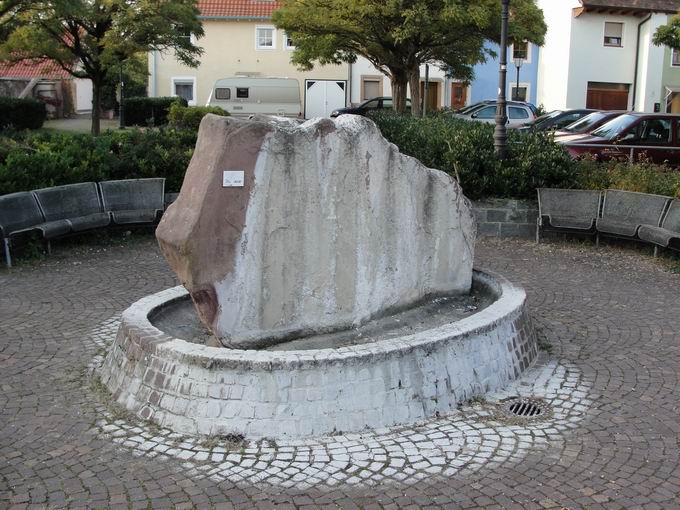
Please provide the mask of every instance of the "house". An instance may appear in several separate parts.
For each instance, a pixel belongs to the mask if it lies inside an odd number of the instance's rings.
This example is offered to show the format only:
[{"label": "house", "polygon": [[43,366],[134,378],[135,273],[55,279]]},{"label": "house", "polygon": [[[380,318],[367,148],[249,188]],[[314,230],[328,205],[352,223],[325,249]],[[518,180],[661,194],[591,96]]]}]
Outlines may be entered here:
[{"label": "house", "polygon": [[[536,104],[537,96],[537,78],[540,49],[537,45],[525,42],[510,45],[508,49],[507,87],[506,98],[524,101]],[[498,58],[489,59],[485,62],[476,65],[474,69],[475,78],[467,89],[468,103],[473,103],[489,99],[495,99],[498,93],[499,63]],[[497,56],[500,52],[500,47],[494,43],[487,45]],[[517,71],[519,63],[519,80]]]},{"label": "house", "polygon": [[258,77],[284,77],[297,79],[300,85],[303,113],[306,118],[329,115],[334,109],[346,106],[349,95],[350,70],[348,65],[315,66],[313,70],[306,72],[298,70],[290,61],[294,45],[293,41],[271,23],[271,13],[280,6],[280,2],[259,0],[198,0],[198,6],[205,35],[196,43],[204,49],[199,68],[190,68],[177,61],[172,53],[153,51],[149,54],[149,95],[153,97],[162,96],[180,96],[185,98],[190,105],[205,105],[209,100],[214,84],[218,79],[237,76]]},{"label": "house", "polygon": [[53,61],[41,61],[0,62],[0,96],[19,97],[31,97],[39,99],[46,103],[48,116],[52,118],[67,115],[73,112],[80,113],[90,112],[92,108],[92,85],[90,80],[75,78]]},{"label": "house", "polygon": [[[448,77],[444,71],[435,65],[429,66],[428,87],[428,111],[445,107],[457,109],[469,104],[497,97],[499,64],[497,58],[489,58],[486,62],[478,64],[474,67],[474,79],[469,85]],[[508,99],[515,99],[535,103],[536,99],[539,49],[536,45],[524,42],[508,48],[508,78],[506,95]],[[376,96],[391,96],[391,84],[389,78],[382,74],[364,58],[359,58],[352,66],[352,87],[351,103],[356,104]],[[520,59],[519,96],[514,93],[517,86],[515,58]],[[421,66],[421,99],[423,95],[425,80],[425,66]],[[498,45],[489,44],[488,47],[498,55],[500,51]]]},{"label": "house", "polygon": [[680,57],[667,48],[654,46],[651,39],[658,27],[667,23],[680,7],[680,0],[539,0],[538,4],[543,9],[548,28],[545,45],[541,49],[541,56],[538,66],[538,102],[543,104],[548,110],[566,108],[593,108],[644,111],[680,111]]}]

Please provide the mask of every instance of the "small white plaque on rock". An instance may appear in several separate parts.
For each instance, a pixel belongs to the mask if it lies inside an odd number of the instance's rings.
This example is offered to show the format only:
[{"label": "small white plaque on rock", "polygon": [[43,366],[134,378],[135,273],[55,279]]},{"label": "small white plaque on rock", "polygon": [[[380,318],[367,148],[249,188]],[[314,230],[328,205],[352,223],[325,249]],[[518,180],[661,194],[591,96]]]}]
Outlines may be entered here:
[{"label": "small white plaque on rock", "polygon": [[244,187],[244,171],[223,171],[223,187]]}]

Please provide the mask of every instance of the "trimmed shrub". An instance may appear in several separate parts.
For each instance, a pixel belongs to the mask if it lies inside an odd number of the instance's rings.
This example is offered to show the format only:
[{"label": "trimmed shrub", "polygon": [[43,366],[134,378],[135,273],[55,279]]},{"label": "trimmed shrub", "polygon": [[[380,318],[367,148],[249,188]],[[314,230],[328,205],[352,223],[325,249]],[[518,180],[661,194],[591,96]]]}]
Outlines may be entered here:
[{"label": "trimmed shrub", "polygon": [[230,116],[228,112],[219,107],[191,107],[183,106],[178,103],[173,103],[170,107],[168,114],[168,123],[171,127],[179,129],[187,129],[198,130],[201,120],[206,114],[210,113],[221,116]]},{"label": "trimmed shrub", "polygon": [[125,126],[162,126],[168,124],[168,113],[172,104],[178,103],[187,107],[187,102],[183,98],[175,97],[131,97],[124,99],[123,104],[124,106]]},{"label": "trimmed shrub", "polygon": [[44,103],[35,99],[25,98],[0,97],[0,129],[12,128],[17,130],[26,129],[37,129],[41,128],[46,118],[46,108]]},{"label": "trimmed shrub", "polygon": [[606,163],[601,163],[591,159],[585,159],[580,162],[578,177],[578,187],[585,189],[616,189],[671,196],[680,199],[680,171],[665,165],[654,164],[648,160],[642,159],[632,164],[624,161],[614,161]]},{"label": "trimmed shrub", "polygon": [[84,134],[56,133],[10,133],[0,139],[0,195],[52,186],[79,182],[151,177],[165,177],[167,192],[179,191],[196,142],[196,132],[188,130],[157,129],[144,131],[138,130],[108,131],[97,137]]},{"label": "trimmed shrub", "polygon": [[417,158],[429,167],[442,170],[458,178],[467,197],[474,199],[489,197],[535,198],[536,187],[574,187],[577,183],[577,164],[560,145],[556,144],[550,137],[542,134],[522,133],[508,129],[508,153],[506,161],[500,161],[495,157],[493,141],[493,125],[456,119],[445,113],[420,118],[398,115],[388,112],[380,112],[371,116],[387,139],[398,146],[402,152]]}]

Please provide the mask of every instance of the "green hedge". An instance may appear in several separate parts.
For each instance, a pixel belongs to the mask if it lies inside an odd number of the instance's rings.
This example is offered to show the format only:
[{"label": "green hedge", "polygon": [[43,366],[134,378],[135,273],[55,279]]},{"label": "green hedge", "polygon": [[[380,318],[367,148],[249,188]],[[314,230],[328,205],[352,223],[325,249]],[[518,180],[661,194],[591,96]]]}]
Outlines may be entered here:
[{"label": "green hedge", "polygon": [[125,123],[126,126],[165,126],[168,122],[168,114],[171,106],[176,103],[187,106],[186,100],[178,97],[130,97],[123,100]]},{"label": "green hedge", "polygon": [[17,130],[26,129],[37,129],[41,128],[46,118],[46,107],[43,102],[33,99],[26,98],[0,97],[0,129],[12,128]]},{"label": "green hedge", "polygon": [[626,162],[613,162],[604,164],[593,160],[586,159],[580,162],[579,166],[577,187],[584,189],[618,189],[669,196],[680,198],[680,171],[665,165],[657,165],[643,159],[633,164]]},{"label": "green hedge", "polygon": [[219,107],[191,107],[183,106],[177,102],[171,105],[168,114],[168,124],[172,127],[179,129],[187,129],[198,130],[201,121],[204,116],[209,113],[222,116],[230,116],[228,112]]},{"label": "green hedge", "polygon": [[488,197],[535,198],[537,187],[576,187],[578,180],[578,165],[562,147],[552,141],[549,136],[541,134],[526,134],[508,130],[508,158],[504,161],[499,161],[494,152],[493,135],[494,125],[456,119],[445,113],[419,118],[380,112],[371,116],[387,139],[398,146],[402,152],[417,158],[429,167],[439,169],[458,177],[465,194],[472,199]]},{"label": "green hedge", "polygon": [[131,178],[166,177],[166,191],[175,192],[179,190],[196,142],[196,132],[188,130],[155,129],[142,131],[138,130],[108,131],[97,137],[86,134],[54,133],[10,133],[0,138],[0,195],[51,186],[81,182]]},{"label": "green hedge", "polygon": [[[493,151],[493,126],[456,120],[441,115],[420,119],[381,114],[374,117],[386,137],[406,153],[418,158],[428,166],[441,169],[459,177],[465,194],[472,199],[488,197],[535,198],[536,187],[557,187],[595,189],[614,188],[680,197],[680,171],[642,161],[633,165],[623,162],[604,164],[588,160],[574,162],[562,148],[547,136],[509,132],[509,158],[504,162],[498,162]],[[86,134],[5,131],[0,138],[0,195],[62,184],[113,179],[152,177],[165,177],[167,192],[178,192],[196,143],[196,130],[162,128],[145,130],[108,131],[96,138]]]}]

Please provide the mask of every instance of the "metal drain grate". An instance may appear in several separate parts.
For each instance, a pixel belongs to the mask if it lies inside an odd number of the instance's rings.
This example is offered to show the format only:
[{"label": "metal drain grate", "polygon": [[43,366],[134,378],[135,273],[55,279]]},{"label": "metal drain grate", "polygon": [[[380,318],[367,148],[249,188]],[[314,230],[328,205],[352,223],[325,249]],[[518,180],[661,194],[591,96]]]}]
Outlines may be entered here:
[{"label": "metal drain grate", "polygon": [[504,407],[506,413],[519,417],[526,418],[537,418],[546,414],[547,408],[544,403],[537,400],[524,398],[520,399],[514,399],[506,403]]}]

